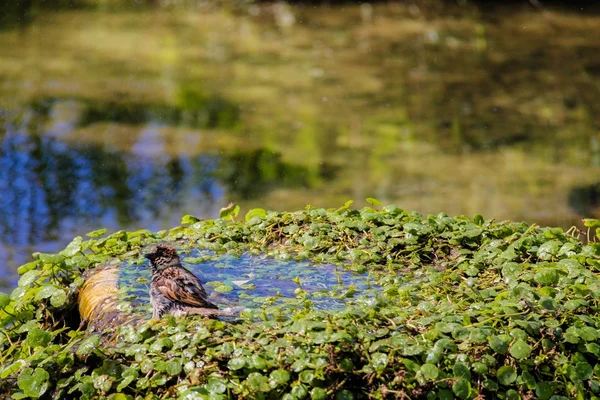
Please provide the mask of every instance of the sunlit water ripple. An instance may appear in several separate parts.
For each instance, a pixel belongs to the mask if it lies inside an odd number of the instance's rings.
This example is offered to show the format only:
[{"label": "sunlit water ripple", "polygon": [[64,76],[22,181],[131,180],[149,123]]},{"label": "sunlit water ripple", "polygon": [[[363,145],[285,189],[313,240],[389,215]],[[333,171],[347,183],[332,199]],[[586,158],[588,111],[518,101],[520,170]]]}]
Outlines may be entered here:
[{"label": "sunlit water ripple", "polygon": [[[283,299],[296,298],[296,291],[301,286],[316,309],[334,310],[342,308],[351,299],[338,295],[352,287],[356,295],[371,296],[378,290],[377,286],[368,281],[368,274],[351,272],[331,264],[315,264],[309,261],[283,260],[270,257],[245,254],[239,257],[228,255],[223,255],[214,260],[214,253],[206,250],[194,250],[187,254],[181,254],[185,266],[201,279],[210,295],[210,299],[221,308],[227,307],[244,308],[260,308],[267,298],[272,297]],[[129,302],[132,306],[144,308],[149,316],[150,312],[149,288],[150,284],[150,272],[147,265],[125,262],[119,266],[119,288],[124,302]],[[214,289],[220,286],[230,287],[232,291],[217,293]],[[298,278],[300,286],[293,280]]]}]

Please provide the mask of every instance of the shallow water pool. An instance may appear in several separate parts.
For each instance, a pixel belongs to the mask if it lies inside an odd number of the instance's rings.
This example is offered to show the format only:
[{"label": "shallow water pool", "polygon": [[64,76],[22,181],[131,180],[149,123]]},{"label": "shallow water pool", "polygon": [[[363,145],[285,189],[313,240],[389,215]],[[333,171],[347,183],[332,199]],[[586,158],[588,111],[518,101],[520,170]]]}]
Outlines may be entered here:
[{"label": "shallow water pool", "polygon": [[[304,290],[307,299],[318,309],[341,309],[354,294],[366,294],[372,285],[367,273],[354,273],[332,264],[317,264],[304,260],[282,260],[260,255],[244,254],[239,257],[228,255],[216,256],[213,252],[206,250],[193,250],[187,253],[180,253],[183,265],[199,277],[209,294],[210,300],[221,308],[260,308],[263,303],[295,298],[300,287]],[[150,285],[150,271],[148,263],[140,264],[133,262],[124,262],[119,267],[119,289],[125,308],[129,304],[137,311],[151,314],[149,291]]]}]

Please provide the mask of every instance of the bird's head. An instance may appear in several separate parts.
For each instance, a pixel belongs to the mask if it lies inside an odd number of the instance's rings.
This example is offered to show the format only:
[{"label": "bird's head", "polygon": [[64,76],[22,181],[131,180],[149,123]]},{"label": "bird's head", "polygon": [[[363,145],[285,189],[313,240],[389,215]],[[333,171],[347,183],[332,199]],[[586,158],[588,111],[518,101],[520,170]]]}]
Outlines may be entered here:
[{"label": "bird's head", "polygon": [[150,260],[150,265],[152,270],[155,271],[161,270],[170,266],[175,266],[180,264],[179,257],[176,250],[173,246],[161,243],[160,244],[154,245],[147,249],[143,253],[144,257]]}]

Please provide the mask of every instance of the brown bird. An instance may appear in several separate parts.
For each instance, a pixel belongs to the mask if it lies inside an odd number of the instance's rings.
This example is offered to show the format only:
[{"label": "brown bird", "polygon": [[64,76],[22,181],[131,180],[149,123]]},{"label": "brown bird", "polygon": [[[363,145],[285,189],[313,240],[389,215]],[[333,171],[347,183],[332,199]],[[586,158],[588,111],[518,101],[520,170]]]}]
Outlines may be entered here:
[{"label": "brown bird", "polygon": [[192,314],[201,314],[205,315],[220,314],[217,306],[208,301],[207,294],[200,281],[194,274],[182,266],[179,257],[175,248],[165,244],[157,244],[144,253],[144,257],[150,260],[150,265],[152,274],[150,290],[150,295],[154,318],[160,319],[164,314],[170,314],[177,316]]}]

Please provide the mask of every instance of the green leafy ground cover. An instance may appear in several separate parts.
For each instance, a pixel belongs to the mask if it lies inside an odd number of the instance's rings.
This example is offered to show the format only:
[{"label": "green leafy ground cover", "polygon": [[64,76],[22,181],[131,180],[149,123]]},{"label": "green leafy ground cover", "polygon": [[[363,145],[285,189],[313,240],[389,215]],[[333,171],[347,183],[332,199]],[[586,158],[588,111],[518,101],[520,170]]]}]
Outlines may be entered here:
[{"label": "green leafy ground cover", "polygon": [[[583,242],[560,229],[510,222],[496,222],[476,217],[423,216],[391,206],[380,208],[374,199],[370,208],[309,209],[282,213],[251,210],[243,222],[234,221],[236,212],[223,214],[221,219],[202,221],[187,215],[180,226],[164,232],[118,232],[105,237],[103,231],[90,233],[88,241],[77,238],[58,254],[35,254],[35,260],[21,267],[19,286],[9,295],[0,294],[0,395],[13,398],[222,398],[317,399],[403,398],[452,399],[486,398],[529,399],[598,398],[600,394],[600,319],[598,315],[600,291],[600,243]],[[298,280],[294,298],[267,297],[253,308],[247,308],[236,321],[197,318],[152,320],[139,327],[123,326],[117,343],[108,343],[101,337],[79,328],[76,294],[83,281],[82,272],[106,261],[139,259],[142,246],[162,240],[180,243],[182,248],[202,248],[223,254],[262,253],[279,258],[299,258],[344,265],[348,270],[365,273],[380,290],[374,297],[354,288],[331,290],[331,296],[346,303],[338,310],[318,310]],[[599,221],[585,221],[592,227]]]}]

